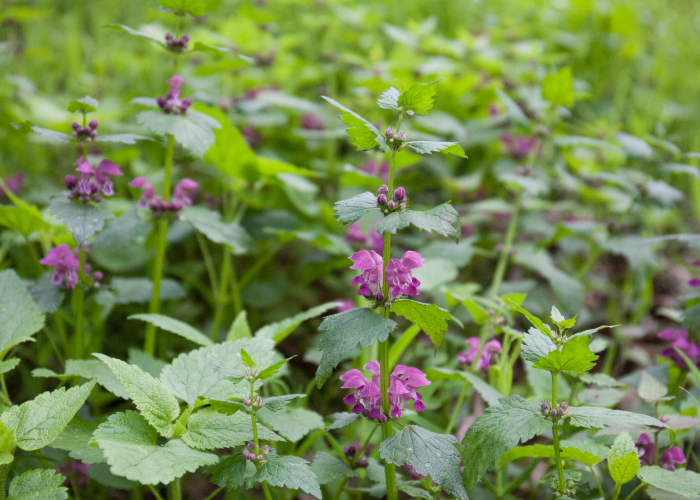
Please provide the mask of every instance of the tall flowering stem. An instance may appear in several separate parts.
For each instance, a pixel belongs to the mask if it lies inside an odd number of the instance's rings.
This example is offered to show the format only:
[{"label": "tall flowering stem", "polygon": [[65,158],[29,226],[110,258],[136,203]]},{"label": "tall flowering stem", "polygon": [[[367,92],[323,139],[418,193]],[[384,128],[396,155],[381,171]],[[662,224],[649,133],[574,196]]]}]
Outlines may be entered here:
[{"label": "tall flowering stem", "polygon": [[75,319],[75,333],[73,341],[74,355],[75,359],[81,359],[83,356],[84,334],[83,328],[84,316],[83,305],[84,307],[84,294],[85,292],[83,284],[85,261],[85,247],[79,247],[79,265],[77,285],[74,289],[72,294],[73,306],[73,311]]},{"label": "tall flowering stem", "polygon": [[[552,431],[553,435],[553,442],[555,453],[555,458],[559,480],[559,493],[564,494],[566,483],[563,470],[560,447],[558,426],[557,421],[553,421]],[[552,407],[557,406],[557,384],[558,372],[551,372],[552,380]]]},{"label": "tall flowering stem", "polygon": [[[165,217],[161,217],[156,222],[158,234],[157,245],[157,251],[152,280],[153,280],[153,287],[151,300],[149,306],[149,313],[156,314],[160,312],[160,291],[166,252],[166,241],[168,225],[168,219]],[[168,202],[171,189],[171,178],[174,148],[174,136],[169,134],[167,142],[165,158],[165,171],[163,191],[163,200]],[[156,329],[155,325],[149,323],[146,330],[144,347],[144,351],[149,354],[153,355],[155,350],[155,339]]]},{"label": "tall flowering stem", "polygon": [[[253,438],[255,458],[261,456],[260,448],[257,430],[257,425],[256,410],[253,406],[250,413],[253,432]],[[272,496],[266,481],[262,481],[261,484],[266,500],[272,500]],[[254,387],[255,381],[253,377],[250,381],[250,400],[252,401],[256,399],[255,391]],[[260,468],[260,462],[257,458],[254,463],[256,470]]]}]

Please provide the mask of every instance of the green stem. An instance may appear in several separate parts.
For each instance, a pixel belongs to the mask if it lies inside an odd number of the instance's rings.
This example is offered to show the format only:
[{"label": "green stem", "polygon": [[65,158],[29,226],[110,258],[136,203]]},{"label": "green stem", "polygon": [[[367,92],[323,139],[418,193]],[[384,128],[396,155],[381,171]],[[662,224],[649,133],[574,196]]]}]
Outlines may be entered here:
[{"label": "green stem", "polygon": [[216,306],[215,313],[210,333],[211,340],[215,341],[217,337],[226,309],[225,307],[228,302],[227,290],[229,283],[229,276],[231,269],[231,252],[228,246],[224,244],[224,252],[222,258],[222,262],[220,274],[220,284],[219,289],[215,297]]},{"label": "green stem", "polygon": [[618,499],[621,487],[621,483],[617,483],[614,488],[612,500],[616,500]]},{"label": "green stem", "polygon": [[626,498],[626,500],[631,500],[636,493],[647,484],[643,482],[635,488]]},{"label": "green stem", "polygon": [[229,277],[230,275],[231,296],[234,312],[236,316],[243,310],[243,306],[242,301],[240,290],[240,284],[237,279],[237,275],[235,267],[235,262],[232,256],[229,258],[233,261],[231,263]]},{"label": "green stem", "polygon": [[[157,245],[157,252],[153,275],[153,287],[151,300],[149,306],[149,313],[156,314],[160,312],[160,289],[162,278],[165,259],[168,222],[166,218],[161,218],[157,223],[158,236]],[[163,200],[168,201],[170,197],[171,183],[171,177],[173,161],[174,145],[174,135],[168,135],[165,158],[165,172],[163,190]],[[146,330],[144,346],[144,351],[148,354],[153,355],[155,350],[155,342],[156,326],[148,322]]]},{"label": "green stem", "polygon": [[[578,379],[575,379],[571,386],[571,389],[568,403],[573,406],[574,400],[577,394],[580,383]],[[564,426],[563,437],[565,439],[569,437],[570,429],[570,419],[566,419]]]},{"label": "green stem", "polygon": [[447,434],[451,434],[457,419],[460,410],[463,403],[464,402],[469,385],[469,382],[465,381],[459,397],[457,401],[456,405],[453,411],[445,433]]},{"label": "green stem", "polygon": [[346,476],[343,480],[339,487],[339,488],[334,496],[334,500],[339,500],[341,497],[346,485],[348,482],[350,478]]},{"label": "green stem", "polygon": [[595,471],[593,467],[594,466],[590,466],[590,469],[595,479],[598,486],[599,492],[602,500],[603,499],[605,498],[605,494],[601,483],[598,476]]},{"label": "green stem", "polygon": [[175,478],[171,484],[171,486],[172,500],[181,500],[181,478]]},{"label": "green stem", "polygon": [[[260,454],[258,435],[257,428],[257,422],[256,413],[254,409],[251,413],[251,417],[253,433],[254,449],[255,456],[256,458],[254,462],[257,471],[260,467],[260,462],[256,459]],[[273,500],[268,486],[266,482],[262,480],[261,484],[266,500]],[[251,389],[250,394],[250,398],[252,402],[255,397],[254,384],[254,380],[250,380],[250,387]]]},{"label": "green stem", "polygon": [[0,468],[0,500],[4,500],[5,498],[5,484],[9,470],[10,465],[1,465]]},{"label": "green stem", "polygon": [[522,190],[517,193],[512,216],[508,226],[506,236],[494,275],[489,295],[493,297],[497,296],[499,290],[504,276],[509,256],[517,230],[518,221],[522,203],[523,195]]},{"label": "green stem", "polygon": [[204,500],[213,500],[216,495],[222,491],[222,490],[226,487],[222,486],[217,489],[210,495]]},{"label": "green stem", "polygon": [[159,493],[157,491],[152,485],[148,485],[149,488],[157,500],[163,500]]},{"label": "green stem", "polygon": [[85,251],[84,247],[80,247],[79,254],[79,270],[77,283],[73,291],[73,310],[75,321],[75,332],[73,340],[73,350],[75,359],[82,359],[83,355],[84,337],[83,327],[84,315],[84,294],[85,290],[83,284],[85,260]]},{"label": "green stem", "polygon": [[[552,427],[554,451],[555,451],[555,459],[557,467],[559,479],[559,492],[563,494],[566,486],[562,462],[559,438],[559,433],[557,424],[555,421]],[[557,382],[558,372],[552,372],[552,407],[555,407],[557,403]]]}]

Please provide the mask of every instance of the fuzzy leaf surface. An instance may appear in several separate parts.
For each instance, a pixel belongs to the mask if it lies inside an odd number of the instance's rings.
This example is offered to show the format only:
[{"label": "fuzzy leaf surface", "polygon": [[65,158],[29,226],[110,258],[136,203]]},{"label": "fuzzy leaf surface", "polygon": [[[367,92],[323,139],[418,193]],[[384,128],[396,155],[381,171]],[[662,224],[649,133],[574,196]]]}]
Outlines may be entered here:
[{"label": "fuzzy leaf surface", "polygon": [[11,270],[0,271],[0,354],[5,355],[11,348],[20,343],[32,340],[32,335],[44,327],[45,317],[28,292],[26,288],[15,271]]},{"label": "fuzzy leaf surface", "polygon": [[397,109],[400,93],[398,89],[392,87],[387,90],[383,92],[377,102],[378,106],[383,109]]},{"label": "fuzzy leaf surface", "polygon": [[349,128],[345,131],[352,139],[351,143],[356,146],[358,151],[364,151],[369,150],[377,146],[383,151],[386,149],[386,141],[384,135],[370,122],[358,114],[334,100],[326,96],[322,96],[325,100],[338,109],[341,113],[341,119]]},{"label": "fuzzy leaf surface", "polygon": [[628,432],[623,432],[618,435],[610,449],[608,457],[608,466],[612,479],[618,484],[624,484],[632,480],[636,475],[640,468],[640,462],[635,444]]},{"label": "fuzzy leaf surface", "polygon": [[467,500],[468,496],[460,472],[460,455],[454,445],[458,442],[454,436],[434,433],[418,426],[413,425],[398,432],[381,443],[379,450],[381,458],[386,461],[400,466],[406,464],[411,465],[415,471],[424,476],[430,475],[431,479],[441,485],[443,489],[459,499]]},{"label": "fuzzy leaf surface", "polygon": [[529,361],[536,362],[541,358],[545,358],[552,352],[556,350],[556,346],[550,338],[542,333],[539,329],[532,327],[524,334],[521,347],[521,351],[523,358]]},{"label": "fuzzy leaf surface", "polygon": [[445,203],[424,212],[422,211],[406,210],[393,212],[376,223],[375,230],[380,234],[385,233],[396,234],[397,230],[405,228],[412,225],[419,229],[431,232],[435,232],[443,236],[450,237],[457,242],[461,236],[461,230],[458,213],[450,204]]},{"label": "fuzzy leaf surface", "polygon": [[146,373],[138,367],[117,359],[96,353],[94,355],[108,366],[122,383],[126,391],[145,419],[157,429],[159,433],[165,437],[172,437],[174,430],[171,424],[179,415],[180,409],[176,399],[166,386],[157,379]]},{"label": "fuzzy leaf surface", "polygon": [[700,474],[684,469],[678,469],[672,472],[657,466],[645,466],[640,469],[637,474],[639,479],[659,489],[680,495],[686,498],[700,498]]},{"label": "fuzzy leaf surface", "polygon": [[668,392],[668,388],[646,372],[642,372],[641,379],[638,389],[639,396],[647,402],[663,400]]},{"label": "fuzzy leaf surface", "polygon": [[[212,450],[231,447],[232,448],[253,440],[253,429],[250,415],[241,411],[228,415],[218,412],[212,408],[205,408],[191,415],[187,422],[187,430],[182,436],[182,441],[190,447],[203,450]],[[281,437],[263,426],[258,425],[258,435],[259,439],[283,441]]]},{"label": "fuzzy leaf surface", "polygon": [[213,130],[222,127],[218,121],[203,113],[190,109],[186,115],[173,115],[157,110],[149,110],[143,111],[136,116],[136,121],[154,134],[161,136],[173,135],[176,141],[195,156],[201,158],[215,141],[215,136]]},{"label": "fuzzy leaf surface", "polygon": [[102,229],[106,220],[114,218],[114,215],[109,211],[95,205],[78,203],[62,198],[55,198],[49,204],[47,208],[48,213],[55,216],[64,223],[67,230],[72,233],[74,239],[80,246],[84,246],[88,245],[90,237]]},{"label": "fuzzy leaf surface", "polygon": [[325,429],[330,430],[344,428],[352,423],[358,418],[358,414],[350,413],[340,412],[329,415],[332,421],[332,423]]},{"label": "fuzzy leaf surface", "polygon": [[14,478],[10,484],[8,500],[64,500],[68,499],[67,488],[62,485],[66,478],[61,474],[56,473],[53,469],[43,470],[30,470]]},{"label": "fuzzy leaf surface", "polygon": [[194,228],[205,236],[211,241],[215,243],[229,245],[235,255],[241,255],[246,253],[251,242],[251,238],[242,226],[235,222],[225,222],[221,220],[221,216],[218,212],[201,207],[190,207],[184,207],[181,212],[183,220],[191,223]]},{"label": "fuzzy leaf surface", "polygon": [[443,333],[448,329],[447,321],[452,319],[451,314],[446,310],[441,308],[434,304],[427,304],[411,300],[400,300],[392,303],[391,310],[396,314],[404,317],[413,323],[419,326],[424,333],[428,334],[436,350],[440,347],[443,337]]},{"label": "fuzzy leaf surface", "polygon": [[400,94],[397,104],[404,109],[407,114],[412,115],[416,114],[425,116],[434,104],[434,97],[437,91],[437,81],[426,83],[416,83]]},{"label": "fuzzy leaf surface", "polygon": [[99,425],[94,434],[94,439],[102,449],[113,474],[147,485],[154,485],[159,483],[168,484],[174,479],[182,476],[188,472],[194,472],[201,466],[217,464],[219,458],[215,455],[194,450],[178,439],[171,440],[162,446],[158,444],[158,433],[140,414],[134,411],[112,414],[107,421]]},{"label": "fuzzy leaf surface", "polygon": [[404,142],[404,147],[409,147],[418,154],[431,154],[435,152],[448,153],[464,158],[468,158],[460,145],[455,142],[422,141],[410,141],[405,143]]},{"label": "fuzzy leaf surface", "polygon": [[[525,458],[550,458],[555,457],[555,451],[553,446],[537,444],[536,445],[516,447],[504,453],[498,466],[500,470],[508,463],[514,460]],[[588,466],[591,466],[602,461],[606,457],[600,457],[592,453],[574,448],[561,446],[561,457],[564,459],[572,459],[580,462]]]},{"label": "fuzzy leaf surface", "polygon": [[325,423],[322,416],[315,412],[304,408],[287,408],[283,411],[274,412],[264,408],[258,411],[258,417],[282,436],[292,442],[296,442],[300,440],[310,432],[315,429],[325,429]]},{"label": "fuzzy leaf surface", "polygon": [[466,447],[462,453],[465,470],[464,474],[465,482],[468,491],[473,491],[481,478],[488,468],[492,467],[501,455],[521,442],[523,443],[544,432],[552,427],[552,422],[544,418],[537,404],[528,402],[517,394],[509,397],[501,399],[499,405],[487,408],[484,414],[478,418],[468,431],[462,443]]},{"label": "fuzzy leaf surface", "polygon": [[592,428],[620,427],[640,425],[653,426],[663,428],[669,427],[666,424],[650,416],[624,411],[598,407],[569,407],[567,412],[570,416],[570,424],[577,427]]},{"label": "fuzzy leaf surface", "polygon": [[362,349],[370,346],[376,340],[382,342],[386,340],[391,332],[396,328],[397,324],[393,321],[367,308],[355,308],[325,318],[318,329],[322,334],[320,345],[323,352],[319,367],[316,373],[316,384],[320,388],[330,376],[333,370],[340,362],[345,354],[355,347],[359,343]]},{"label": "fuzzy leaf surface", "polygon": [[346,200],[337,201],[334,205],[334,215],[338,221],[344,224],[351,224],[361,219],[364,214],[372,210],[378,209],[377,198],[372,192],[367,192],[354,196]]},{"label": "fuzzy leaf surface", "polygon": [[210,482],[219,486],[225,486],[228,490],[238,488],[244,484],[247,462],[240,453],[222,458],[217,464],[205,467],[203,470],[209,476]]},{"label": "fuzzy leaf surface", "polygon": [[56,439],[51,443],[51,447],[63,450],[68,451],[70,457],[89,464],[105,463],[105,459],[101,449],[90,445],[94,431],[99,427],[97,423],[75,417],[66,427]]},{"label": "fuzzy leaf surface", "polygon": [[310,309],[280,321],[266,325],[255,332],[255,338],[273,339],[277,345],[283,340],[302,323],[307,320],[318,316],[329,310],[336,308],[340,303],[332,301],[314,307]]},{"label": "fuzzy leaf surface", "polygon": [[270,486],[285,487],[292,489],[300,489],[306,493],[320,499],[322,498],[320,486],[315,475],[309,466],[307,461],[299,457],[287,455],[285,456],[278,456],[263,463],[260,468],[250,479],[248,485],[249,489],[254,482],[261,482],[266,481]]},{"label": "fuzzy leaf surface", "polygon": [[355,477],[356,475],[352,469],[344,462],[324,452],[317,453],[311,466],[310,467],[313,473],[317,476],[317,480],[319,484],[324,484],[331,483],[335,484],[344,477]]},{"label": "fuzzy leaf surface", "polygon": [[84,98],[76,100],[70,102],[67,110],[72,113],[73,112],[79,112],[83,113],[96,112],[97,105],[99,104],[97,100],[89,96],[82,97]]},{"label": "fuzzy leaf surface", "polygon": [[568,340],[562,347],[561,351],[555,350],[549,352],[547,356],[538,359],[533,363],[535,368],[557,373],[562,371],[566,371],[580,373],[586,372],[595,367],[595,361],[599,357],[591,352],[589,347],[590,337],[586,336],[582,336]]},{"label": "fuzzy leaf surface", "polygon": [[208,337],[189,325],[179,320],[164,315],[158,314],[141,313],[129,316],[127,319],[132,319],[141,320],[154,325],[159,328],[176,334],[201,346],[209,346],[214,344]]},{"label": "fuzzy leaf surface", "polygon": [[164,41],[144,32],[134,29],[128,26],[116,23],[110,23],[103,26],[105,27],[113,29],[127,33],[131,35],[147,39],[165,47]]}]

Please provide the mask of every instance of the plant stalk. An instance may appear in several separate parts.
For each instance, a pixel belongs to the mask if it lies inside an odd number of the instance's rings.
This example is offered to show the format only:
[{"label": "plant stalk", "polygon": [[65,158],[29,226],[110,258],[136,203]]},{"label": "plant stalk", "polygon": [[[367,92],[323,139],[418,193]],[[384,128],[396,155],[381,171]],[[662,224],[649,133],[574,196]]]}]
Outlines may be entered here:
[{"label": "plant stalk", "polygon": [[181,500],[181,478],[175,478],[171,484],[171,488],[172,500]]},{"label": "plant stalk", "polygon": [[[566,485],[561,456],[558,426],[555,421],[552,428],[553,436],[553,442],[555,454],[555,459],[557,467],[559,479],[559,492],[563,495]],[[552,407],[556,406],[557,402],[557,382],[558,372],[552,372]]]},{"label": "plant stalk", "polygon": [[[259,448],[259,442],[258,438],[257,425],[256,412],[253,410],[251,413],[251,417],[253,433],[254,450],[256,459],[254,463],[257,471],[260,467],[260,463],[256,458],[260,455]],[[266,500],[273,500],[268,486],[266,482],[262,480],[261,484]],[[254,385],[254,380],[250,380],[250,385],[251,389],[250,393],[250,397],[251,401],[255,398]]]},{"label": "plant stalk", "polygon": [[83,327],[84,317],[84,295],[85,291],[83,281],[85,275],[84,271],[85,261],[85,247],[79,247],[79,268],[77,284],[73,291],[72,297],[73,301],[73,312],[75,319],[75,332],[73,340],[73,350],[75,359],[82,359],[83,355],[84,337]]}]

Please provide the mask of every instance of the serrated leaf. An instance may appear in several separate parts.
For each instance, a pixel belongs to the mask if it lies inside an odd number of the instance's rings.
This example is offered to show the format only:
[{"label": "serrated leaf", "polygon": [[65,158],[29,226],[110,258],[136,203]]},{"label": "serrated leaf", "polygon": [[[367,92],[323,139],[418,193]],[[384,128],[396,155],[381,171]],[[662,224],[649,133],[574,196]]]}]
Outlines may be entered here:
[{"label": "serrated leaf", "polygon": [[247,338],[252,337],[252,333],[249,325],[247,319],[247,312],[244,310],[237,315],[228,332],[226,340],[229,341],[234,341],[238,339]]},{"label": "serrated leaf", "polygon": [[338,221],[344,224],[350,224],[356,222],[367,212],[378,209],[377,198],[373,193],[369,191],[355,196],[346,200],[338,201],[334,204],[334,215]]},{"label": "serrated leaf", "polygon": [[286,487],[292,489],[299,489],[321,500],[322,494],[315,474],[311,471],[307,461],[299,457],[286,455],[288,456],[278,456],[263,463],[256,473],[252,476],[248,483],[249,489],[254,483],[266,481],[269,486]]},{"label": "serrated leaf", "polygon": [[353,423],[357,419],[359,415],[352,413],[339,412],[329,415],[332,421],[332,423],[325,430],[330,430],[343,428]]},{"label": "serrated leaf", "polygon": [[202,0],[160,0],[160,5],[167,9],[172,9],[181,14],[187,13],[195,17],[203,16],[206,12],[206,8]]},{"label": "serrated leaf", "polygon": [[535,403],[530,403],[520,396],[514,395],[500,400],[500,404],[486,409],[484,414],[478,418],[468,431],[462,443],[466,447],[462,453],[463,459],[465,484],[468,491],[472,492],[481,478],[488,468],[492,467],[501,455],[521,442],[525,442],[542,433],[552,428],[552,422],[543,417],[539,408]]},{"label": "serrated leaf", "polygon": [[549,352],[547,356],[540,358],[534,362],[534,367],[540,369],[558,373],[562,371],[566,371],[579,373],[588,371],[594,367],[598,356],[591,352],[589,346],[590,338],[586,336],[569,339],[562,347],[560,351],[556,350]]},{"label": "serrated leaf", "polygon": [[146,236],[151,232],[153,224],[140,218],[136,206],[112,220],[107,221],[103,230],[93,237],[89,247],[94,248],[124,247],[136,239]]},{"label": "serrated leaf", "polygon": [[104,463],[106,460],[100,447],[90,446],[93,433],[99,427],[97,423],[75,417],[66,427],[56,439],[51,443],[51,447],[63,450],[68,451],[70,457],[81,461],[88,464]]},{"label": "serrated leaf", "polygon": [[422,154],[431,154],[435,152],[448,153],[464,158],[468,158],[460,145],[455,142],[422,141],[409,141],[404,143],[403,147],[408,147],[417,153]]},{"label": "serrated leaf", "polygon": [[238,488],[244,484],[247,462],[240,453],[230,456],[224,457],[215,465],[205,467],[203,470],[204,473],[210,476],[210,481],[218,486],[224,486],[228,489]]},{"label": "serrated leaf", "polygon": [[537,328],[532,327],[524,334],[521,346],[521,350],[523,358],[529,361],[535,362],[542,358],[546,358],[549,354],[557,349],[551,338],[545,335]]},{"label": "serrated leaf", "polygon": [[504,397],[499,391],[491,386],[477,375],[467,371],[457,370],[453,370],[445,368],[427,368],[426,373],[431,381],[436,382],[445,379],[453,379],[466,381],[472,384],[474,388],[483,398],[489,406],[493,406],[499,404],[499,400]]},{"label": "serrated leaf", "polygon": [[637,390],[641,398],[648,402],[651,402],[663,400],[668,392],[667,386],[658,381],[644,370],[641,375],[641,379]]},{"label": "serrated leaf", "polygon": [[616,484],[624,484],[632,480],[636,475],[640,468],[640,462],[635,444],[628,432],[623,432],[618,435],[610,449],[608,457],[608,465],[611,476]]},{"label": "serrated leaf", "polygon": [[608,375],[600,373],[594,374],[585,373],[579,375],[579,379],[583,382],[587,384],[594,384],[601,387],[620,387],[625,385],[625,384],[616,380]]},{"label": "serrated leaf", "polygon": [[84,98],[76,100],[70,102],[67,110],[72,113],[73,112],[82,112],[80,113],[96,112],[97,105],[99,104],[97,100],[89,96],[82,97]]},{"label": "serrated leaf", "polygon": [[50,444],[63,430],[82,406],[96,384],[94,380],[82,385],[69,389],[61,388],[51,392],[44,392],[32,400],[11,408],[0,415],[0,420],[14,435],[14,439],[18,447],[27,451],[37,450]]},{"label": "serrated leaf", "polygon": [[583,336],[590,336],[594,333],[602,329],[607,328],[612,328],[620,325],[604,325],[599,327],[592,329],[585,330],[572,335],[567,336],[569,339],[576,338]]},{"label": "serrated leaf", "polygon": [[442,342],[443,334],[447,329],[447,321],[453,319],[448,311],[433,304],[426,304],[411,300],[401,300],[392,302],[391,311],[400,316],[404,317],[413,323],[419,326],[423,332],[429,335],[436,352]]},{"label": "serrated leaf", "polygon": [[686,498],[700,498],[700,474],[682,468],[672,472],[657,466],[645,466],[640,469],[637,474],[640,480],[662,490],[674,493],[682,496]]},{"label": "serrated leaf", "polygon": [[[184,443],[193,448],[204,450],[212,450],[239,446],[254,439],[251,416],[244,412],[240,411],[230,415],[218,412],[212,408],[204,408],[191,415],[187,422],[187,431],[180,437]],[[263,426],[258,425],[258,439],[283,441],[283,438]]]},{"label": "serrated leaf", "polygon": [[115,218],[112,213],[104,209],[91,204],[86,204],[73,202],[64,198],[54,198],[49,204],[47,208],[48,213],[56,217],[63,222],[67,230],[72,233],[74,240],[81,246],[87,246],[90,238],[104,227],[105,220]]},{"label": "serrated leaf", "polygon": [[71,135],[48,129],[36,126],[30,122],[25,122],[24,126],[25,125],[31,129],[32,131],[50,139],[63,143],[69,143],[76,142],[74,138]]},{"label": "serrated leaf", "polygon": [[402,108],[410,115],[418,114],[419,115],[426,115],[433,106],[434,102],[434,97],[437,91],[437,80],[432,82],[415,84],[400,94],[398,101],[398,106]]},{"label": "serrated leaf", "polygon": [[218,456],[194,450],[178,439],[171,440],[162,446],[158,444],[158,433],[139,413],[131,411],[111,415],[107,421],[101,424],[94,433],[94,439],[103,451],[112,473],[146,485],[167,484],[189,472],[193,472],[203,465],[212,465],[218,462]]},{"label": "serrated leaf", "polygon": [[403,429],[382,442],[379,448],[380,457],[387,462],[398,465],[410,464],[416,472],[425,476],[430,475],[431,479],[439,484],[446,491],[458,498],[468,500],[468,496],[461,477],[460,468],[460,456],[455,446],[457,439],[451,435],[437,434],[417,426],[413,425]]},{"label": "serrated leaf", "polygon": [[61,375],[48,371],[38,371],[46,369],[36,369],[32,372],[34,376],[41,377],[58,377],[65,380],[72,376],[77,375],[86,379],[96,379],[100,385],[117,396],[125,399],[129,399],[128,393],[125,390],[123,385],[110,369],[105,364],[98,360],[76,360],[70,359],[66,360],[64,373]]},{"label": "serrated leaf", "polygon": [[0,361],[0,374],[2,374],[7,373],[15,368],[20,362],[21,361],[17,358],[11,358],[7,360]]},{"label": "serrated leaf", "polygon": [[392,87],[387,90],[383,92],[377,102],[379,107],[385,109],[398,109],[398,102],[400,94],[397,88]]},{"label": "serrated leaf", "polygon": [[317,429],[325,429],[325,423],[322,416],[313,411],[302,408],[291,408],[287,407],[282,411],[278,411],[274,412],[265,407],[258,411],[258,417],[265,423],[274,429],[280,435],[292,442],[296,442],[300,440],[312,430]]},{"label": "serrated leaf", "polygon": [[376,340],[382,342],[386,340],[390,334],[397,326],[395,322],[367,308],[356,308],[325,317],[319,328],[322,333],[320,344],[323,354],[315,378],[319,389],[331,375],[333,369],[340,363],[344,355],[359,344],[363,349],[370,346]]},{"label": "serrated leaf", "polygon": [[194,228],[208,238],[212,242],[230,246],[234,255],[241,255],[246,253],[251,243],[251,238],[241,225],[235,222],[225,222],[221,221],[221,213],[201,207],[185,207],[181,212],[181,219],[192,224]]},{"label": "serrated leaf", "polygon": [[[528,446],[516,447],[504,453],[498,466],[500,470],[508,463],[514,460],[525,458],[550,458],[555,457],[555,451],[553,446],[549,445],[536,444]],[[590,467],[600,462],[604,459],[589,452],[583,451],[575,448],[561,446],[561,457],[564,459],[570,459],[578,461]]]},{"label": "serrated leaf", "polygon": [[411,498],[421,498],[427,500],[433,500],[433,495],[426,490],[418,487],[406,482],[397,484],[397,489],[404,492]]},{"label": "serrated leaf", "polygon": [[554,323],[558,324],[567,320],[566,319],[555,306],[552,306],[551,314],[551,318]]},{"label": "serrated leaf", "polygon": [[346,132],[353,139],[351,143],[356,146],[358,151],[366,151],[378,146],[382,151],[386,150],[386,141],[384,136],[376,127],[363,117],[334,100],[323,95],[322,98],[341,111],[341,120],[350,127]]},{"label": "serrated leaf", "polygon": [[294,399],[301,398],[305,398],[307,394],[286,394],[286,395],[270,397],[263,399],[263,403],[264,407],[270,411],[275,412],[283,409]]},{"label": "serrated leaf", "polygon": [[279,361],[270,366],[262,371],[258,374],[257,378],[262,380],[266,380],[277,374],[280,369],[294,357],[293,355],[292,357]]},{"label": "serrated leaf", "polygon": [[174,333],[201,346],[209,346],[214,344],[208,337],[189,325],[177,319],[159,314],[140,313],[140,314],[131,315],[126,319],[132,319],[144,321],[164,330]]},{"label": "serrated leaf", "polygon": [[255,333],[255,338],[273,339],[276,345],[283,340],[302,323],[307,320],[318,316],[329,310],[336,308],[339,304],[337,301],[331,301],[314,307],[306,311],[297,314],[284,320],[269,324],[259,329]]},{"label": "serrated leaf", "polygon": [[44,327],[45,316],[27,292],[26,288],[14,270],[0,271],[0,360],[13,347],[20,343],[32,340],[32,335]]},{"label": "serrated leaf", "polygon": [[65,500],[68,498],[67,489],[63,484],[66,478],[52,469],[44,470],[43,469],[26,471],[21,475],[14,478],[10,484],[7,500]]},{"label": "serrated leaf", "polygon": [[344,462],[324,452],[317,453],[311,466],[310,467],[313,473],[317,476],[317,480],[319,484],[326,484],[331,483],[335,484],[344,477],[355,477],[356,475],[352,469]]},{"label": "serrated leaf", "polygon": [[102,26],[109,28],[125,32],[131,35],[147,39],[156,43],[165,48],[165,43],[161,40],[147,33],[131,28],[128,26],[116,23],[110,23]]},{"label": "serrated leaf", "polygon": [[215,136],[213,130],[222,127],[218,121],[203,113],[190,109],[186,115],[180,115],[168,114],[161,111],[151,110],[143,111],[137,115],[136,121],[154,134],[161,136],[173,135],[176,141],[198,158],[201,158],[215,141]]},{"label": "serrated leaf", "polygon": [[477,325],[481,325],[488,321],[490,317],[487,311],[474,301],[465,298],[462,302],[471,314],[474,321]]},{"label": "serrated leaf", "polygon": [[533,315],[528,311],[521,307],[520,305],[509,299],[507,300],[511,305],[511,307],[526,316],[526,317],[534,327],[538,329],[542,334],[548,337],[551,337],[551,331],[549,327],[544,324],[541,320]]},{"label": "serrated leaf", "polygon": [[113,372],[122,383],[125,389],[143,417],[162,435],[168,438],[172,437],[174,430],[171,424],[179,415],[180,409],[177,401],[165,385],[138,367],[117,359],[98,353],[92,354],[104,362]]},{"label": "serrated leaf", "polygon": [[450,237],[457,242],[461,236],[461,228],[457,211],[449,204],[446,203],[424,212],[420,211],[408,210],[397,211],[390,214],[377,222],[374,229],[380,234],[385,233],[396,234],[398,229],[402,229],[412,225],[419,229],[438,233],[439,235]]},{"label": "serrated leaf", "polygon": [[244,365],[249,368],[255,367],[255,363],[247,352],[243,349],[241,349],[240,355]]},{"label": "serrated leaf", "polygon": [[570,424],[577,427],[591,428],[620,427],[625,427],[639,425],[653,426],[663,428],[669,427],[666,424],[652,417],[646,415],[629,412],[598,407],[572,407],[570,406],[566,413],[570,416]]}]

